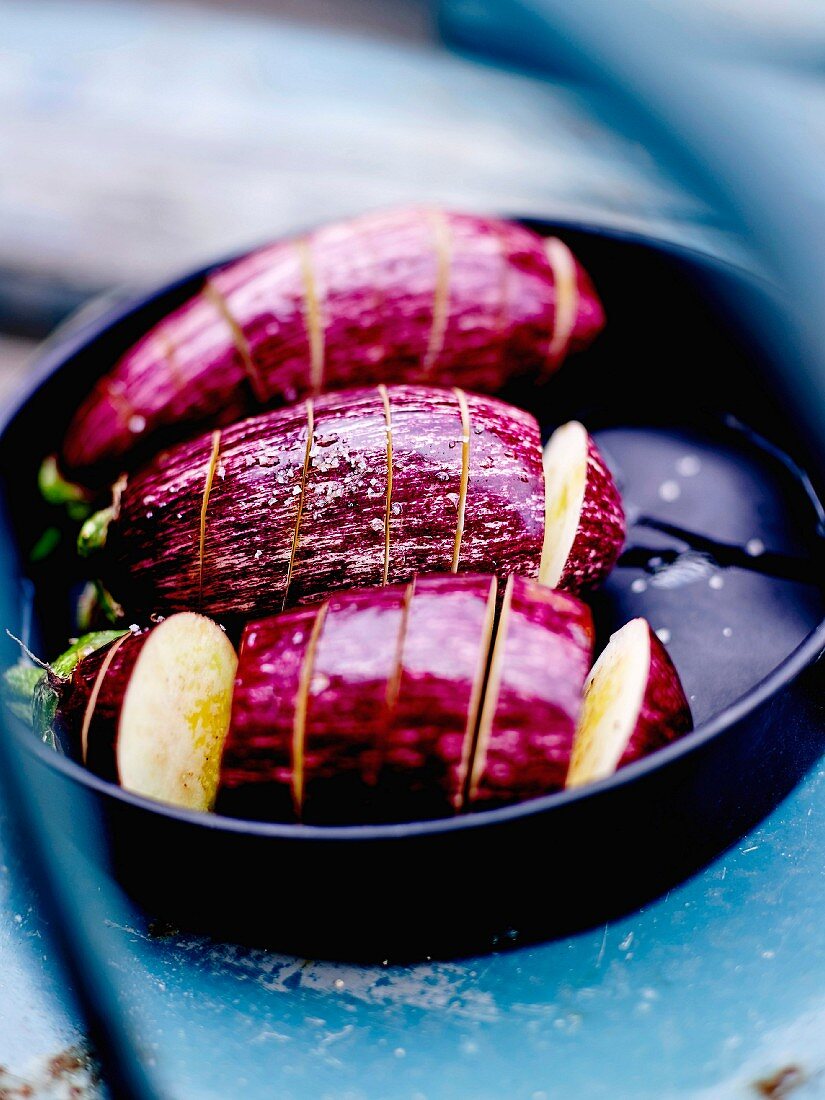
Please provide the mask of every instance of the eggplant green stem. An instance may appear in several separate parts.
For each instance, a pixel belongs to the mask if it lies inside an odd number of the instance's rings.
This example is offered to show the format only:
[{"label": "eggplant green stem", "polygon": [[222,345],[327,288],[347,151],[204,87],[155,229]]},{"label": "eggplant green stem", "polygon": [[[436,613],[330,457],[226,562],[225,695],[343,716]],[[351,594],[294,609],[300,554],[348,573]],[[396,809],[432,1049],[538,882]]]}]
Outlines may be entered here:
[{"label": "eggplant green stem", "polygon": [[93,583],[95,591],[96,602],[105,616],[110,622],[115,623],[123,620],[124,616],[124,609],[103,584],[100,580],[95,580]]},{"label": "eggplant green stem", "polygon": [[79,638],[59,657],[53,662],[49,673],[44,675],[35,685],[31,702],[31,721],[33,729],[43,742],[60,752],[60,744],[56,729],[62,684],[69,680],[75,668],[81,661],[92,653],[122,636],[126,632],[109,630],[89,633]]},{"label": "eggplant green stem", "polygon": [[107,507],[96,512],[87,519],[81,528],[78,538],[77,546],[79,554],[83,557],[88,557],[103,549],[107,540],[109,525],[119,515],[121,498],[126,485],[126,477],[122,476],[115,484],[112,489],[112,503]]},{"label": "eggplant green stem", "polygon": [[116,630],[100,630],[87,633],[78,638],[70,647],[53,662],[50,667],[53,674],[60,679],[64,680],[69,678],[79,663],[98,649],[123,636],[127,631],[123,629]]},{"label": "eggplant green stem", "polygon": [[88,515],[91,506],[89,492],[80,485],[70,482],[61,474],[56,456],[50,455],[43,460],[38,473],[38,485],[41,495],[47,503],[60,507],[66,507],[73,519],[81,520]]},{"label": "eggplant green stem", "polygon": [[109,525],[115,517],[114,506],[109,506],[91,515],[84,523],[79,533],[77,544],[78,553],[83,557],[89,557],[103,549],[106,543]]},{"label": "eggplant green stem", "polygon": [[108,630],[87,633],[78,639],[50,665],[46,665],[37,658],[22,660],[2,673],[2,696],[9,709],[19,718],[31,726],[45,743],[57,748],[54,728],[59,700],[59,685],[69,679],[78,663],[95,651],[123,636],[127,632],[123,630]]}]

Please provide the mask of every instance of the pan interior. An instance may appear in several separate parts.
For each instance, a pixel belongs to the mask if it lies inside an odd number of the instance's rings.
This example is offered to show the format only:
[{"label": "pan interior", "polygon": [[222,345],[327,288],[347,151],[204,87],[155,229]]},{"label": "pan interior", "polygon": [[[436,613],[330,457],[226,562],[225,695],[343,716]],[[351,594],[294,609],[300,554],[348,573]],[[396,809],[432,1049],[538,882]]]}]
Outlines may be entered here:
[{"label": "pan interior", "polygon": [[628,518],[628,541],[617,568],[592,602],[601,641],[634,616],[644,616],[665,643],[679,671],[697,726],[735,701],[776,668],[824,618],[825,605],[822,593],[817,509],[795,471],[774,450],[740,425],[720,423],[715,434],[689,428],[615,427],[597,433],[596,438],[620,480]]}]

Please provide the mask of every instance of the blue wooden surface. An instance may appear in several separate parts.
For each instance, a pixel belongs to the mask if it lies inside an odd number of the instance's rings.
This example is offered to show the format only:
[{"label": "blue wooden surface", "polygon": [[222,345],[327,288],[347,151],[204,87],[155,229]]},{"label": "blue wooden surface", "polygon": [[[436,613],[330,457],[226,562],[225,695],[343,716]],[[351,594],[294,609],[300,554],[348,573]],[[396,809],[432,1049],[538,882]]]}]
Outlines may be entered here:
[{"label": "blue wooden surface", "polygon": [[57,1085],[50,1072],[56,1058],[85,1051],[84,1035],[77,1008],[58,968],[48,928],[39,911],[38,901],[29,884],[25,865],[26,855],[20,846],[4,808],[0,810],[0,1097],[17,1098],[13,1089],[26,1084],[35,1088],[37,1096],[59,1096],[72,1084],[95,1095],[92,1073],[82,1067],[59,1083],[62,1092],[55,1092]]},{"label": "blue wooden surface", "polygon": [[[0,190],[3,265],[13,267],[28,256],[74,280],[142,279],[300,221],[399,198],[430,197],[561,215],[598,215],[608,222],[659,229],[672,238],[728,248],[704,209],[665,184],[645,155],[589,119],[581,96],[420,51],[373,47],[259,23],[176,14],[152,7],[5,3],[0,85],[7,168]],[[129,955],[111,970],[130,1002],[139,1048],[169,1097],[364,1100],[579,1096],[714,1097],[757,1096],[755,1082],[791,1065],[799,1068],[798,1097],[825,1095],[825,781],[820,768],[759,828],[699,876],[640,913],[565,941],[461,962],[363,968],[309,961],[173,934],[159,937],[140,913],[128,912],[106,929]],[[92,1096],[98,1089],[83,1066],[54,1076],[53,1057],[84,1042],[77,1012],[57,972],[48,932],[25,880],[23,856],[4,818],[0,823],[0,1066],[0,1096],[18,1081],[33,1084],[39,1096],[65,1095],[78,1082]],[[197,132],[177,147],[194,87],[200,97]],[[552,905],[552,853],[536,853],[537,868],[546,875]],[[165,175],[156,174],[164,150],[175,147]],[[272,127],[272,144],[255,139],[262,122]]]},{"label": "blue wooden surface", "polygon": [[[795,1097],[825,1096],[825,874],[825,771],[820,766],[764,824],[691,881],[632,916],[557,943],[521,948],[513,942],[502,953],[456,962],[428,962],[414,967],[360,966],[307,960],[210,941],[152,926],[136,911],[108,926],[125,954],[110,973],[132,1006],[130,1015],[140,1049],[166,1096],[206,1100],[238,1096],[303,1100],[438,1100],[452,1098],[539,1100],[546,1097],[745,1097],[759,1095],[754,1083],[793,1066],[803,1078]],[[20,881],[20,858],[6,824],[2,830],[4,923],[0,943],[0,1061],[28,1081],[43,1080],[46,1061],[81,1038],[74,1011],[53,975],[54,958],[35,901]],[[537,866],[548,878],[547,904],[552,904],[552,853],[536,853]],[[287,889],[273,868],[273,890]],[[330,899],[330,919],[345,900]]]},{"label": "blue wooden surface", "polygon": [[[644,912],[569,940],[460,963],[435,963],[412,968],[362,968],[273,957],[185,939],[159,944],[129,930],[138,967],[123,977],[133,985],[145,1042],[159,1042],[157,1058],[170,1095],[214,1097],[247,1093],[254,1096],[362,1098],[465,1097],[540,1100],[541,1095],[666,1097],[747,1093],[751,1082],[790,1063],[804,1068],[812,1096],[825,1089],[825,990],[823,986],[825,887],[825,786],[821,770],[766,823],[705,873]],[[552,904],[552,853],[536,854],[548,877],[548,904]],[[195,1048],[172,1038],[185,1018],[185,1035],[209,1039]]]}]

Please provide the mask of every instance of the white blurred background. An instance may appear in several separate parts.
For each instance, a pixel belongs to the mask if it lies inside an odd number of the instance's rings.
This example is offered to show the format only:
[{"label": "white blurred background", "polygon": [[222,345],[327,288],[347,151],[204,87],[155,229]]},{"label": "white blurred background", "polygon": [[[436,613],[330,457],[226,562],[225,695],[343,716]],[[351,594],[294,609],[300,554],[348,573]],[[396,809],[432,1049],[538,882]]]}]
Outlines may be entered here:
[{"label": "white blurred background", "polygon": [[[669,182],[643,147],[612,132],[610,104],[554,72],[540,80],[530,72],[530,44],[511,40],[507,0],[184,0],[0,0],[0,399],[14,385],[36,341],[75,307],[101,293],[138,291],[178,272],[312,222],[394,202],[434,199],[456,206],[584,220],[643,229],[726,252],[734,247],[711,214]],[[714,33],[776,48],[821,45],[821,6],[813,0],[693,0],[689,7]],[[805,73],[802,101],[812,119],[823,119],[818,81]],[[463,58],[443,44],[443,36],[466,49]]]}]

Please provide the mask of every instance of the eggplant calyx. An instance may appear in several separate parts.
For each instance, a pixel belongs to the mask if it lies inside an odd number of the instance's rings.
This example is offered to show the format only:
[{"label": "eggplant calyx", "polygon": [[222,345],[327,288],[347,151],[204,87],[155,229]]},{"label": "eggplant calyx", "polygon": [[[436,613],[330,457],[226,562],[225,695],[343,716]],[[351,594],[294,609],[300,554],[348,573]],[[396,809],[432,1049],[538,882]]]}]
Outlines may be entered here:
[{"label": "eggplant calyx", "polygon": [[117,623],[123,620],[126,615],[122,606],[112,595],[99,579],[93,582],[95,592],[96,602],[103,613],[106,619],[113,623]]},{"label": "eggplant calyx", "polygon": [[87,515],[91,495],[81,486],[66,479],[60,471],[56,455],[49,455],[43,461],[38,472],[38,485],[41,495],[47,503],[57,506],[67,506],[74,510],[81,506]]},{"label": "eggplant calyx", "polygon": [[55,677],[64,681],[70,678],[76,667],[81,661],[99,649],[123,636],[127,631],[123,629],[117,630],[102,630],[90,632],[81,636],[62,654],[51,664],[50,670]]},{"label": "eggplant calyx", "polygon": [[96,512],[85,521],[78,536],[77,546],[78,552],[82,557],[88,557],[101,550],[105,546],[109,525],[114,518],[113,508],[109,506]]},{"label": "eggplant calyx", "polygon": [[57,713],[61,698],[62,686],[68,683],[77,665],[94,652],[123,636],[125,630],[104,630],[87,633],[79,638],[49,666],[48,671],[41,674],[33,686],[29,702],[30,713],[29,719],[34,730],[43,742],[60,751],[60,745],[56,733]]},{"label": "eggplant calyx", "polygon": [[10,711],[17,717],[28,724],[32,724],[32,703],[38,684],[48,676],[42,668],[28,662],[21,661],[4,671],[2,675],[2,696]]},{"label": "eggplant calyx", "polygon": [[32,725],[32,703],[39,684],[51,675],[51,667],[34,654],[21,639],[16,636],[7,628],[5,634],[20,647],[21,655],[16,664],[3,671],[0,695],[8,708],[16,717],[28,724]]},{"label": "eggplant calyx", "polygon": [[88,557],[104,548],[108,535],[109,526],[119,515],[121,498],[126,486],[127,476],[123,475],[112,487],[112,504],[92,514],[84,523],[78,536],[77,546],[80,556]]},{"label": "eggplant calyx", "polygon": [[59,748],[55,733],[55,726],[62,685],[68,683],[77,665],[94,652],[126,634],[123,629],[97,631],[84,634],[53,662],[48,665],[33,657],[22,659],[2,673],[0,692],[9,710],[22,721],[33,728],[43,742],[55,749]]},{"label": "eggplant calyx", "polygon": [[56,683],[48,674],[44,674],[34,687],[30,704],[30,710],[29,721],[34,731],[42,742],[59,752],[59,743],[56,733],[57,714],[60,696]]}]

